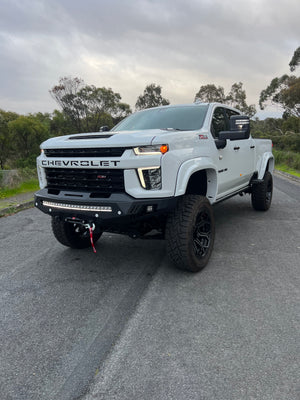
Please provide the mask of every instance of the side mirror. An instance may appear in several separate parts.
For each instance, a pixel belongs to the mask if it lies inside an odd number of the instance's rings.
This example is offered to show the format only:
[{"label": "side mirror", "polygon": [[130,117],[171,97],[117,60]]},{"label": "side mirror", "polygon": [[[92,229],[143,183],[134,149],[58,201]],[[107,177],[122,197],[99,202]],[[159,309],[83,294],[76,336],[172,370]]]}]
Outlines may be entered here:
[{"label": "side mirror", "polygon": [[230,130],[233,131],[237,131],[241,132],[242,131],[248,134],[249,137],[250,133],[250,120],[248,116],[242,115],[232,115],[230,118]]},{"label": "side mirror", "polygon": [[101,126],[99,131],[102,132],[104,132],[109,131],[109,127],[107,126]]},{"label": "side mirror", "polygon": [[250,121],[248,116],[240,115],[234,115],[230,117],[230,131],[221,131],[219,134],[219,139],[240,140],[244,139],[248,139],[250,135]]}]

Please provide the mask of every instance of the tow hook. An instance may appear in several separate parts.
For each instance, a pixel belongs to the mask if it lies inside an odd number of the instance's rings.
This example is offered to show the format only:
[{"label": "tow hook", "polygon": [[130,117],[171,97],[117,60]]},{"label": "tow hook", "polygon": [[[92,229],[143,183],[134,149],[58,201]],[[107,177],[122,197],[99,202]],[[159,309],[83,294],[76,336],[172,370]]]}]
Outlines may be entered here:
[{"label": "tow hook", "polygon": [[94,245],[93,236],[93,232],[95,229],[95,224],[93,223],[86,223],[85,221],[75,217],[69,217],[64,219],[66,220],[64,221],[75,224],[80,225],[89,231],[90,240],[92,249],[95,254],[97,252],[95,247]]}]

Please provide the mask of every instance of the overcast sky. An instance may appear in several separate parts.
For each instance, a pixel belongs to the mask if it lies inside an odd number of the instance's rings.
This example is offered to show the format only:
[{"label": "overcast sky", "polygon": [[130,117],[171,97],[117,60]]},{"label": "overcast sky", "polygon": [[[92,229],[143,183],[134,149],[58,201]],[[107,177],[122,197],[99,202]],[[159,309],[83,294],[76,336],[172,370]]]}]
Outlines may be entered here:
[{"label": "overcast sky", "polygon": [[295,0],[83,0],[0,0],[0,108],[20,113],[51,112],[58,107],[48,92],[62,76],[80,77],[87,83],[100,87],[109,87],[122,95],[122,101],[130,104],[132,108],[147,84],[154,83],[162,85],[162,93],[172,104],[192,102],[201,85],[212,83],[223,86],[227,93],[234,82],[243,82],[248,104],[257,104],[261,90],[267,87],[273,77],[289,73],[288,64],[295,50],[300,44],[300,0]]}]

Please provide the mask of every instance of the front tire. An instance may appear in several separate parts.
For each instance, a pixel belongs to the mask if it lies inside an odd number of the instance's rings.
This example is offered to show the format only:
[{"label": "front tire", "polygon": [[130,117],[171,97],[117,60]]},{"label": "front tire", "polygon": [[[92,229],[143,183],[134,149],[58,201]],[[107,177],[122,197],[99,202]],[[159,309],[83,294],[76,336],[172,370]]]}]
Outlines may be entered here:
[{"label": "front tire", "polygon": [[273,181],[272,174],[268,171],[265,172],[265,173],[262,181],[256,184],[252,187],[252,193],[251,197],[252,205],[255,210],[261,211],[265,211],[269,209],[271,205],[273,189]]},{"label": "front tire", "polygon": [[[64,221],[54,218],[52,218],[52,230],[55,237],[61,244],[68,247],[80,249],[87,248],[91,246],[89,231],[85,228],[78,224]],[[102,233],[93,233],[93,242],[95,243],[101,237]]]},{"label": "front tire", "polygon": [[166,235],[168,255],[178,268],[188,270],[193,272],[197,272],[201,270],[207,265],[213,248],[215,233],[215,225],[212,207],[206,197],[197,195],[185,195],[179,201],[173,213],[168,218],[166,226]]}]

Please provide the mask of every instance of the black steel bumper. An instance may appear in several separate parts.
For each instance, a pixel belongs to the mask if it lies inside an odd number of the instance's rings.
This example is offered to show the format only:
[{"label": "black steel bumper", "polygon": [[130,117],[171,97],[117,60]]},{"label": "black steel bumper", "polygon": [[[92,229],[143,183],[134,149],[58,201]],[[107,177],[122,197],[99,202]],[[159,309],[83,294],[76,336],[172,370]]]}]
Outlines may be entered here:
[{"label": "black steel bumper", "polygon": [[57,216],[62,218],[71,217],[80,218],[85,220],[94,221],[101,224],[103,223],[120,222],[126,218],[133,219],[168,213],[174,209],[179,197],[144,199],[136,199],[124,193],[118,194],[111,194],[109,198],[91,198],[89,193],[60,191],[58,195],[49,193],[47,189],[41,189],[35,195],[35,206],[43,212],[52,216]]}]

